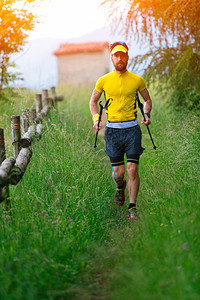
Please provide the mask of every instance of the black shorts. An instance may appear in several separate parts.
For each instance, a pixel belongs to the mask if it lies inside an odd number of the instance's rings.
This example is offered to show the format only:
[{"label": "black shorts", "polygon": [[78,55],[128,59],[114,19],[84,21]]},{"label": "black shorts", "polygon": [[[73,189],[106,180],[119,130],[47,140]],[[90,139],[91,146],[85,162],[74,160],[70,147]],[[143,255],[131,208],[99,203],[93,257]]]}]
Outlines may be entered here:
[{"label": "black shorts", "polygon": [[142,137],[141,130],[139,125],[136,125],[136,126],[128,128],[123,129],[113,128],[106,127],[105,132],[105,142],[106,152],[110,159],[112,166],[116,166],[123,165],[124,163],[124,154],[126,154],[127,160],[127,162],[136,163],[138,163],[140,155],[143,153],[144,148],[142,148],[141,143]]}]

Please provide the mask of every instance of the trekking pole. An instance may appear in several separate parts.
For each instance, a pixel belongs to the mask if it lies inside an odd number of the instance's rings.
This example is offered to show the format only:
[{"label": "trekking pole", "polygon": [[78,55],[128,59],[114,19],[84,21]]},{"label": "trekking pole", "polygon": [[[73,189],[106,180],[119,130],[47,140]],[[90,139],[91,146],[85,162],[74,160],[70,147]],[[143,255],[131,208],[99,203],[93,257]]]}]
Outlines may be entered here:
[{"label": "trekking pole", "polygon": [[98,131],[97,129],[95,140],[94,147],[95,149],[97,147],[96,142],[97,144],[97,140],[99,129],[99,127],[101,119],[103,109],[103,105],[101,103],[102,101],[99,102],[100,109],[98,123]]},{"label": "trekking pole", "polygon": [[[139,97],[138,92],[136,92],[136,100],[138,101],[138,105],[139,107],[145,122],[146,122],[146,119],[144,114],[143,105],[140,100]],[[148,126],[149,125],[146,125],[149,135],[153,145],[153,149],[157,150],[156,149],[156,147],[153,140],[150,130]]]},{"label": "trekking pole", "polygon": [[105,101],[105,105],[103,107],[102,103],[101,105],[102,101],[99,102],[100,109],[99,114],[98,125],[98,129],[96,133],[95,142],[93,147],[95,148],[97,147],[96,142],[97,144],[97,139],[99,130],[99,126],[101,121],[101,117],[102,115],[103,109],[106,109],[110,104],[109,105],[110,98],[106,101],[106,99],[105,94],[104,92],[104,96],[106,103]]}]

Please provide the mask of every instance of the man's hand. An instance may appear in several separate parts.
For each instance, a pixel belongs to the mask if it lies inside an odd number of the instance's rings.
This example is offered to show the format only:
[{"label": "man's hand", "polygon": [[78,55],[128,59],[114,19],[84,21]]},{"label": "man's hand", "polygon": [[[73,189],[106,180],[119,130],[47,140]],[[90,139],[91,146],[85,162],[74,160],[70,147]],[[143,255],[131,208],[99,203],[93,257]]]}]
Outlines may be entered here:
[{"label": "man's hand", "polygon": [[150,119],[147,114],[145,114],[146,112],[150,113],[152,108],[152,101],[150,97],[149,93],[147,89],[144,90],[140,92],[140,93],[144,100],[144,111],[145,119],[145,121],[143,116],[141,123],[147,126],[148,124],[149,126],[151,122]]},{"label": "man's hand", "polygon": [[98,121],[93,125],[93,129],[96,131],[100,131],[98,130],[102,129],[102,123],[101,121],[98,128]]},{"label": "man's hand", "polygon": [[[147,115],[145,115],[145,120],[144,120],[144,117],[142,118],[141,123],[147,126],[147,125],[150,125],[151,121]],[[146,121],[145,121],[146,120]]]}]

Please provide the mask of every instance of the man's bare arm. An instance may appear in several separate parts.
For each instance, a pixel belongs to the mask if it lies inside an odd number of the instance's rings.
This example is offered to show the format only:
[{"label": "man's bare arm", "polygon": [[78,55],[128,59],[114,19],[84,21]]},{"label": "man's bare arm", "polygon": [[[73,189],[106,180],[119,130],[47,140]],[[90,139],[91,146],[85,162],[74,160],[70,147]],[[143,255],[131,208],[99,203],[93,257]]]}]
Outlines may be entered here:
[{"label": "man's bare arm", "polygon": [[90,107],[91,114],[94,115],[98,113],[99,113],[98,106],[97,104],[101,96],[101,93],[95,90],[94,90],[90,99],[89,105]]},{"label": "man's bare arm", "polygon": [[[144,90],[140,92],[140,93],[142,97],[144,100],[144,113],[150,113],[152,108],[152,101],[150,97],[149,93],[147,89]],[[147,115],[145,115],[146,122],[145,122],[143,117],[142,119],[142,123],[146,125],[149,125],[151,122]]]},{"label": "man's bare arm", "polygon": [[152,108],[152,101],[150,97],[149,93],[147,89],[144,90],[140,92],[140,93],[144,100],[144,113],[150,113]]},{"label": "man's bare arm", "polygon": [[[90,106],[90,110],[93,117],[95,114],[99,114],[98,106],[98,102],[101,96],[101,93],[95,90],[94,90],[90,99],[89,106]],[[99,128],[98,127],[98,122],[96,122],[93,127],[96,131],[97,130],[101,129],[102,125],[101,122]]]}]

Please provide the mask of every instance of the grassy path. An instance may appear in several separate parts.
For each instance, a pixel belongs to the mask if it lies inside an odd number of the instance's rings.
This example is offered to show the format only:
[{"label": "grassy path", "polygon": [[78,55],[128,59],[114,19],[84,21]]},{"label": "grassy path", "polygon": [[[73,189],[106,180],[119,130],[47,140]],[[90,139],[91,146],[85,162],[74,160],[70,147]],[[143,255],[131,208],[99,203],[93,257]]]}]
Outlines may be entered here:
[{"label": "grassy path", "polygon": [[146,149],[141,159],[140,167],[141,187],[138,199],[138,206],[140,217],[136,222],[129,222],[126,218],[128,202],[120,209],[114,205],[113,194],[115,186],[112,180],[109,161],[104,152],[104,140],[99,136],[97,149],[93,150],[94,134],[91,129],[91,119],[88,107],[89,93],[84,89],[77,91],[64,90],[66,101],[59,104],[59,114],[52,115],[46,126],[42,140],[34,146],[33,157],[22,182],[11,189],[12,214],[6,213],[1,205],[0,276],[1,283],[0,292],[0,299],[53,299],[137,299],[178,299],[182,300],[199,299],[200,295],[199,252],[199,151],[199,119],[195,113],[176,114],[168,109],[155,98],[151,129],[158,150],[154,151],[145,128],[143,128],[143,144]]}]

